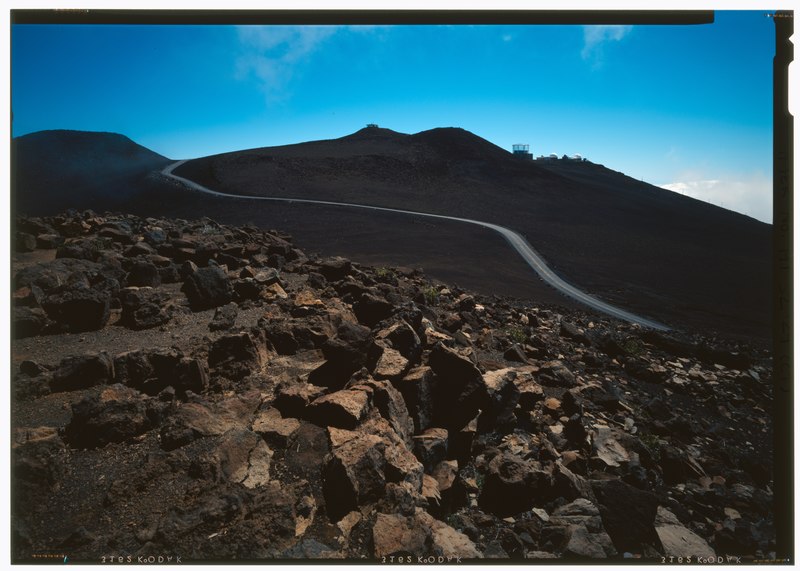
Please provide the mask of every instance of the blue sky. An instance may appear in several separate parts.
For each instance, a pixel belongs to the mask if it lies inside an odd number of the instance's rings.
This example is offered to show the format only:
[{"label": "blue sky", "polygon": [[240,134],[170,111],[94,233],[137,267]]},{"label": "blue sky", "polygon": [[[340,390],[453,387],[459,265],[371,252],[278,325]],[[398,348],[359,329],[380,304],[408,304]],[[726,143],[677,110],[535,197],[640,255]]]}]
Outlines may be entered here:
[{"label": "blue sky", "polygon": [[216,26],[85,26],[17,25],[11,30],[13,137],[48,128],[119,132],[170,158],[189,158],[233,150],[345,136],[371,122],[408,134],[446,125],[465,128],[509,150],[513,143],[529,143],[534,154],[578,154],[639,179],[734,209],[764,221],[771,222],[772,134],[772,58],[774,54],[774,25],[763,11],[717,12],[715,24],[696,26],[328,26],[306,27]]}]

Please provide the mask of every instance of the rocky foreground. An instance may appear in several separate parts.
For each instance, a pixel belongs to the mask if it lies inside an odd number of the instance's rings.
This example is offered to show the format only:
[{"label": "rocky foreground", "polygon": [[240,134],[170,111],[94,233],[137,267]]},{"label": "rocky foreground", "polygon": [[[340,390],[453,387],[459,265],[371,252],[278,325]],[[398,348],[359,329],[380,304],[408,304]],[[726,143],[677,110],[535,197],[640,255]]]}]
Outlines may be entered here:
[{"label": "rocky foreground", "polygon": [[86,213],[17,221],[13,284],[13,556],[18,562],[60,558],[97,562],[361,558],[377,561],[440,562],[477,559],[628,558],[674,563],[774,558],[771,357],[766,351],[683,333],[661,334],[597,316],[498,298],[483,298],[429,281],[419,270],[362,267],[345,259],[308,257],[281,233],[221,226],[208,219],[193,222]]}]

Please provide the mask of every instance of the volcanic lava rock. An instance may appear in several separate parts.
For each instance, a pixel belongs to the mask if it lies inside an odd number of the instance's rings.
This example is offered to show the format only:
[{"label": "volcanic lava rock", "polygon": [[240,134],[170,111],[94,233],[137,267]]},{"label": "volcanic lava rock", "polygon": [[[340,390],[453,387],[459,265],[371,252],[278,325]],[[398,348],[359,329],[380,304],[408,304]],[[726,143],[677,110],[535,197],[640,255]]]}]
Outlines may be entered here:
[{"label": "volcanic lava rock", "polygon": [[432,426],[433,415],[434,373],[429,367],[419,367],[409,372],[402,380],[398,381],[395,385],[403,396],[408,412],[414,423],[414,432],[419,433]]},{"label": "volcanic lava rock", "polygon": [[369,395],[363,390],[341,390],[318,398],[310,403],[306,411],[306,416],[321,426],[332,426],[344,428],[354,428],[365,415],[369,406]]},{"label": "volcanic lava rock", "polygon": [[150,430],[158,425],[161,419],[160,404],[121,384],[114,384],[96,395],[88,396],[72,406],[72,419],[65,429],[65,439],[71,446],[79,448],[93,448],[103,446],[111,442],[122,442]]},{"label": "volcanic lava rock", "polygon": [[373,327],[379,322],[391,316],[394,308],[392,304],[380,297],[366,292],[353,306],[354,312],[360,323],[369,327]]},{"label": "volcanic lava rock", "polygon": [[490,427],[509,432],[516,425],[516,418],[514,411],[520,398],[520,392],[515,383],[516,373],[513,369],[507,368],[488,372],[483,375],[483,380],[488,398],[488,405],[481,413],[479,420],[479,428],[486,429]]},{"label": "volcanic lava rock", "polygon": [[485,510],[503,517],[510,516],[532,508],[532,492],[534,488],[534,483],[532,479],[532,470],[528,463],[515,456],[508,453],[502,453],[495,456],[488,465],[484,484],[479,497],[479,505]]},{"label": "volcanic lava rock", "polygon": [[212,343],[209,352],[208,360],[209,366],[223,372],[225,376],[234,379],[240,379],[265,365],[269,358],[263,338],[258,333],[242,332],[221,337]]},{"label": "volcanic lava rock", "polygon": [[31,509],[42,495],[49,493],[58,486],[65,472],[64,459],[65,446],[55,427],[44,426],[32,428],[20,428],[15,431],[12,446],[15,482],[13,500],[18,509]]},{"label": "volcanic lava rock", "polygon": [[97,330],[105,326],[109,319],[110,313],[111,295],[110,291],[86,287],[74,287],[47,297],[42,305],[49,318],[65,326],[71,332],[81,332]]},{"label": "volcanic lava rock", "polygon": [[19,339],[34,336],[40,334],[47,326],[50,322],[45,312],[42,308],[22,306],[23,307],[14,307],[13,314],[13,329],[15,338]]},{"label": "volcanic lava rock", "polygon": [[439,343],[432,351],[429,357],[428,364],[438,377],[434,397],[434,413],[438,424],[452,430],[459,430],[475,417],[479,410],[487,405],[487,396],[486,387],[480,371],[470,360],[463,357],[453,350]]},{"label": "volcanic lava rock", "polygon": [[217,308],[212,321],[209,325],[209,329],[212,331],[217,331],[230,329],[234,326],[238,313],[238,305],[232,302]]},{"label": "volcanic lava rock", "polygon": [[170,320],[171,316],[165,305],[169,295],[150,287],[127,287],[120,290],[120,298],[122,307],[121,322],[131,328],[136,330],[147,329],[162,325]]},{"label": "volcanic lava rock", "polygon": [[448,431],[441,428],[431,428],[413,437],[413,450],[416,456],[421,462],[425,468],[425,472],[430,474],[435,466],[447,458],[448,446]]},{"label": "volcanic lava rock", "polygon": [[161,285],[161,278],[157,267],[152,263],[148,261],[138,261],[133,264],[128,273],[125,281],[128,286],[149,287],[157,287]]},{"label": "volcanic lava rock", "polygon": [[329,515],[332,521],[338,521],[349,512],[357,509],[359,505],[378,500],[383,494],[385,483],[384,469],[386,462],[384,455],[386,444],[379,436],[360,433],[357,437],[350,439],[332,450],[323,470],[323,489]]},{"label": "volcanic lava rock", "polygon": [[114,378],[114,368],[112,359],[105,353],[89,354],[67,358],[62,361],[54,372],[50,384],[51,391],[71,391],[90,387],[99,384],[106,384]]},{"label": "volcanic lava rock", "polygon": [[187,268],[182,290],[186,295],[192,309],[199,310],[211,308],[223,305],[232,301],[233,293],[233,287],[227,275],[223,269],[216,265],[200,268],[190,262]]},{"label": "volcanic lava rock", "polygon": [[619,480],[592,482],[592,490],[597,498],[604,527],[618,551],[623,552],[641,553],[644,545],[654,546],[658,545],[659,541],[654,524],[658,506],[658,498],[653,494],[633,487]]}]

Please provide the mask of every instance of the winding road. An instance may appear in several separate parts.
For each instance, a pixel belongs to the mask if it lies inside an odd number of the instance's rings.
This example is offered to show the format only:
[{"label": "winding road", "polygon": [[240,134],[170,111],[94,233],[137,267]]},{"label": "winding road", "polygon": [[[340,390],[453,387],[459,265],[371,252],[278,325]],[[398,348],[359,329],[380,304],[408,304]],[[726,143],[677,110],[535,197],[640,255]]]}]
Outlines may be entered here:
[{"label": "winding road", "polygon": [[349,203],[305,199],[253,196],[224,193],[209,189],[195,182],[175,174],[173,170],[188,161],[180,160],[169,165],[162,170],[163,175],[178,181],[197,191],[216,196],[222,197],[292,203],[302,203],[380,211],[466,223],[488,228],[500,234],[519,254],[532,269],[547,283],[565,295],[591,308],[616,318],[645,327],[662,331],[670,330],[667,326],[652,320],[647,319],[611,305],[589,295],[566,282],[554,273],[540,256],[520,234],[508,228],[494,224],[470,219],[390,208]]}]

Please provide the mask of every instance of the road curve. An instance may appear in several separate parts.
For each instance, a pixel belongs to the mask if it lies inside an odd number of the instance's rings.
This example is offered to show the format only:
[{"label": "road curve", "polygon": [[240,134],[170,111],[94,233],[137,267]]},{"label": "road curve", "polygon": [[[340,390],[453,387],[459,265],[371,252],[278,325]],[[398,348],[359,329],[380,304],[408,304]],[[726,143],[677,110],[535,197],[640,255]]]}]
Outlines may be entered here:
[{"label": "road curve", "polygon": [[645,327],[662,331],[670,330],[667,326],[652,320],[647,319],[611,305],[587,294],[561,279],[550,269],[542,258],[520,234],[508,228],[494,224],[470,219],[383,207],[349,203],[306,199],[253,196],[224,193],[209,189],[195,182],[173,173],[174,169],[186,162],[186,160],[180,160],[169,165],[162,170],[163,175],[178,181],[197,191],[221,197],[293,203],[302,203],[363,209],[374,211],[382,211],[472,224],[493,230],[501,235],[520,255],[531,268],[547,283],[565,295],[593,309],[619,319]]}]

